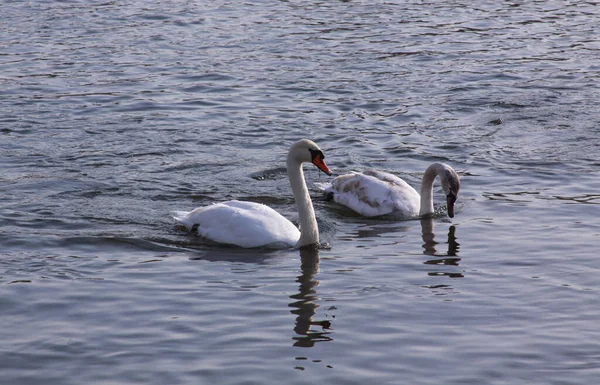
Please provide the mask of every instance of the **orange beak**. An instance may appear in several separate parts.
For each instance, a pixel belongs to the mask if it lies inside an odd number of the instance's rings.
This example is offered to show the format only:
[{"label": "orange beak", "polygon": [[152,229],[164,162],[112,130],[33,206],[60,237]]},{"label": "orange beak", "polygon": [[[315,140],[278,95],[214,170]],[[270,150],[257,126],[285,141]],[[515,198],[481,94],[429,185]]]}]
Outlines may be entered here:
[{"label": "orange beak", "polygon": [[316,165],[319,169],[328,175],[332,175],[332,173],[324,161],[320,156],[316,156],[313,160],[312,163]]}]

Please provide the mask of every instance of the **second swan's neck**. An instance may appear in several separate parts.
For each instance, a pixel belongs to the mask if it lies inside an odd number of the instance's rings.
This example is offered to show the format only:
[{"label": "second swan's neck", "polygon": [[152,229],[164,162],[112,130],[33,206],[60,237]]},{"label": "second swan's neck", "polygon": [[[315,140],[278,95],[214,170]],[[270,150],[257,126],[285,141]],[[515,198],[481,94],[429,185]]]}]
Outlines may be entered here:
[{"label": "second swan's neck", "polygon": [[306,184],[304,177],[301,163],[289,158],[287,161],[287,171],[291,187],[298,209],[300,225],[300,237],[296,246],[300,247],[312,244],[319,244],[319,236],[318,227],[312,203]]},{"label": "second swan's neck", "polygon": [[434,163],[428,167],[423,176],[421,188],[421,196],[420,211],[419,215],[422,216],[434,213],[433,194],[433,184],[436,177],[438,175],[444,170],[444,166],[439,163]]}]

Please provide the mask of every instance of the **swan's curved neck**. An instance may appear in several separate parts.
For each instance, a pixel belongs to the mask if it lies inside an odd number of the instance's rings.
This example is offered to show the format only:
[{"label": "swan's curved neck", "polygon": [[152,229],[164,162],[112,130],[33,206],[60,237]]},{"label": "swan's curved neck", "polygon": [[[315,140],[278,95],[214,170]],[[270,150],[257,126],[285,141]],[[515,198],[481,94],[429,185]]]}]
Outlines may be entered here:
[{"label": "swan's curved neck", "polygon": [[300,237],[296,246],[300,247],[312,244],[319,244],[319,236],[318,227],[311,199],[305,181],[301,163],[292,158],[288,158],[287,163],[287,172],[293,194],[298,208],[300,225]]},{"label": "swan's curved neck", "polygon": [[434,163],[428,167],[423,176],[421,188],[421,196],[420,211],[419,215],[422,216],[434,213],[433,194],[433,184],[436,177],[438,175],[445,169],[440,163]]}]

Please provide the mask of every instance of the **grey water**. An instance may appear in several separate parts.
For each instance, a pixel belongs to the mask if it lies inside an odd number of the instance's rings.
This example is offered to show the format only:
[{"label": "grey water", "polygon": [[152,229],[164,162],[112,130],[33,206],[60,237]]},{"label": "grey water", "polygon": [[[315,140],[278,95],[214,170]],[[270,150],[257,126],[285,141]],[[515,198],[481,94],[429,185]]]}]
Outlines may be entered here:
[{"label": "grey water", "polygon": [[[596,384],[600,375],[600,205],[600,41],[597,35],[600,11],[598,2],[542,1],[233,1],[42,0],[1,2],[0,11],[0,383],[4,384]],[[313,167],[304,166],[324,245],[319,251],[241,249],[211,245],[177,228],[169,213],[231,199],[261,201],[297,222],[297,213],[284,168],[288,146],[299,138],[313,139],[323,150],[334,174],[373,168],[395,173],[417,188],[425,168],[432,162],[447,162],[461,175],[461,185],[456,216],[404,221],[361,218],[322,198],[314,183],[330,180]],[[434,191],[439,205],[443,197],[438,182]]]}]

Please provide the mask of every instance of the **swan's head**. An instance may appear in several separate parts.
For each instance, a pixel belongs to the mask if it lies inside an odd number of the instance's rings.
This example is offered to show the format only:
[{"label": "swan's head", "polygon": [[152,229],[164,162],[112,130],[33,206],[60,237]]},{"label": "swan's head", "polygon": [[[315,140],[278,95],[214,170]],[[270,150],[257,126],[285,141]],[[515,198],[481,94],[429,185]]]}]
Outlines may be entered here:
[{"label": "swan's head", "polygon": [[309,162],[314,164],[315,166],[328,175],[332,174],[328,167],[324,161],[325,156],[320,148],[313,142],[306,139],[296,141],[289,150],[288,161],[292,160],[297,163]]},{"label": "swan's head", "polygon": [[448,165],[444,165],[444,169],[440,176],[442,187],[447,199],[447,206],[448,214],[450,218],[454,217],[454,208],[457,198],[460,187],[460,180],[457,173]]}]

